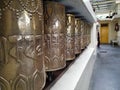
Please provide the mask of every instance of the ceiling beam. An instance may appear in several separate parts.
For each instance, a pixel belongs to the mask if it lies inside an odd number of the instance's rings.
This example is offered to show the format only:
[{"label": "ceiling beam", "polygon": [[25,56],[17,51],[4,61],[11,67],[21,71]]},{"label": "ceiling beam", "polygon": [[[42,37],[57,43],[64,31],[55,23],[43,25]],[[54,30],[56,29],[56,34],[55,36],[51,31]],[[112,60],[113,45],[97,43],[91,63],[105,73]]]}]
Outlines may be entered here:
[{"label": "ceiling beam", "polygon": [[115,3],[115,1],[111,0],[113,1],[100,1],[92,2],[92,5],[101,5],[106,4]]},{"label": "ceiling beam", "polygon": [[94,6],[92,7],[97,8],[108,7],[112,7],[112,5],[106,5],[102,6],[98,5],[100,6]]},{"label": "ceiling beam", "polygon": [[99,5],[92,5],[95,6],[112,6],[114,4],[101,4]]}]

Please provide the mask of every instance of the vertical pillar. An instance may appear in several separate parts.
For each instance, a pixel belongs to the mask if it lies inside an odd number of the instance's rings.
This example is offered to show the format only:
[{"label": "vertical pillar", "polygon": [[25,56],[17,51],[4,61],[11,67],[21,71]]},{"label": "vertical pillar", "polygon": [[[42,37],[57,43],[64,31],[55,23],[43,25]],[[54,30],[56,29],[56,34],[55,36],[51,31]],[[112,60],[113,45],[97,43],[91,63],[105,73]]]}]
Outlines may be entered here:
[{"label": "vertical pillar", "polygon": [[[116,0],[117,6],[116,10],[117,8],[117,14],[120,15],[120,3]],[[117,33],[117,38],[118,44],[120,47],[120,29],[119,27],[119,31]],[[120,19],[118,19],[118,23],[120,27],[120,25]]]},{"label": "vertical pillar", "polygon": [[[117,31],[117,37],[119,47],[120,45],[120,27],[119,29],[118,33]],[[118,21],[119,27],[120,25],[120,19],[118,19]]]}]

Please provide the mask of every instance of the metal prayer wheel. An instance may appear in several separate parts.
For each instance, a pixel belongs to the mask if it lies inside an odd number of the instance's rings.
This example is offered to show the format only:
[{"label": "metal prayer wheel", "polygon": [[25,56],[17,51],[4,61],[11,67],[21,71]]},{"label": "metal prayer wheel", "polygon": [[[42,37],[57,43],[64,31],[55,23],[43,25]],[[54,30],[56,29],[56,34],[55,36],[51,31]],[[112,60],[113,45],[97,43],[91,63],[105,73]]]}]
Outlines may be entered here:
[{"label": "metal prayer wheel", "polygon": [[85,21],[84,23],[84,37],[83,35],[84,43],[84,49],[86,47],[87,37],[86,37],[87,25]]},{"label": "metal prayer wheel", "polygon": [[54,2],[46,1],[44,4],[44,10],[45,22],[44,20],[45,26],[45,63],[46,71],[53,71],[61,69],[65,67],[66,66],[65,55],[65,7],[62,5],[56,2]]},{"label": "metal prayer wheel", "polygon": [[87,44],[91,43],[90,42],[91,36],[90,38],[91,27],[88,23],[87,30]]},{"label": "metal prayer wheel", "polygon": [[43,86],[44,88],[45,80],[45,72],[43,62],[44,58],[43,49],[43,33],[44,28],[43,23],[43,12],[42,1],[40,0],[33,0],[35,1],[27,0],[2,0],[0,3],[0,90],[42,90]]},{"label": "metal prayer wheel", "polygon": [[81,30],[80,32],[81,27],[80,24],[81,26],[80,21],[80,19],[79,18],[75,18],[75,54],[79,54],[81,51],[80,40],[80,36]]},{"label": "metal prayer wheel", "polygon": [[88,39],[89,35],[88,33],[89,31],[89,26],[87,22],[86,31],[86,43],[88,46],[89,42],[89,37]]},{"label": "metal prayer wheel", "polygon": [[80,39],[81,43],[81,49],[84,49],[84,23],[85,22],[81,21],[81,41]]},{"label": "metal prayer wheel", "polygon": [[88,26],[86,21],[85,26],[85,36],[84,40],[85,38],[85,43],[84,47],[86,47],[88,45],[87,42],[87,26]]},{"label": "metal prayer wheel", "polygon": [[75,57],[75,16],[71,14],[67,14],[67,18],[66,22],[67,20],[67,25],[66,38],[66,45],[67,43],[66,48],[66,60],[73,60]]}]

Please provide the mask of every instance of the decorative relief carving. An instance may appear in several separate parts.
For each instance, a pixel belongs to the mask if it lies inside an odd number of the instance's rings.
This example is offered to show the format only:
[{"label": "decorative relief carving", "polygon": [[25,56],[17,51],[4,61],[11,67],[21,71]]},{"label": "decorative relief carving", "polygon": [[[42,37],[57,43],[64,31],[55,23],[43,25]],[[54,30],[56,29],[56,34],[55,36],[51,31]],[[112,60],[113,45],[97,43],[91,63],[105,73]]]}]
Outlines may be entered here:
[{"label": "decorative relief carving", "polygon": [[0,90],[11,90],[11,88],[9,82],[7,80],[0,76]]},{"label": "decorative relief carving", "polygon": [[79,35],[75,35],[75,54],[79,54],[80,52],[80,39]]},{"label": "decorative relief carving", "polygon": [[75,41],[75,37],[70,35],[71,34],[67,34],[66,37],[67,46],[66,53],[66,59],[69,60],[73,60],[75,57],[75,47],[74,43]]},{"label": "decorative relief carving", "polygon": [[75,54],[79,54],[81,52],[80,48],[81,50],[80,45],[81,45],[80,42],[80,32],[81,34],[80,30],[81,28],[80,23],[80,19],[79,18],[75,18]]},{"label": "decorative relief carving", "polygon": [[64,34],[46,34],[45,37],[45,54],[46,52],[45,58],[45,62],[47,66],[46,65],[46,69],[47,71],[50,67],[51,69],[52,70],[56,70],[60,68],[60,67],[64,67],[65,63],[65,52],[64,47],[65,49],[65,43]]},{"label": "decorative relief carving", "polygon": [[4,37],[0,37],[0,64],[4,64],[8,62],[7,59],[8,61],[8,55],[7,50],[8,52],[7,47],[8,43],[7,45],[7,39]]},{"label": "decorative relief carving", "polygon": [[12,90],[29,90],[28,81],[27,77],[23,76],[25,75],[20,75],[18,76],[17,76],[15,80],[13,82],[12,86]]},{"label": "decorative relief carving", "polygon": [[[33,79],[34,78],[32,82],[35,81],[34,84],[35,86],[33,87],[36,88],[32,90],[41,90],[43,88],[45,79],[44,69],[43,64],[43,45],[40,43],[43,42],[42,37],[41,35],[37,35],[35,36],[31,35],[21,36],[22,35],[16,36],[17,35],[13,36],[9,36],[9,38],[7,39],[2,39],[0,44],[1,46],[5,47],[6,48],[4,49],[8,49],[8,52],[6,54],[10,56],[8,57],[12,59],[8,59],[8,62],[15,61],[13,62],[19,63],[19,66],[15,67],[16,66],[12,66],[11,69],[8,67],[9,64],[10,67],[10,63],[7,65],[4,63],[1,62],[6,60],[4,58],[2,59],[0,57],[1,63],[2,63],[4,68],[0,67],[1,72],[0,75],[4,76],[2,77],[0,79],[0,85],[2,89],[3,90],[11,90],[11,84],[12,82],[12,90],[26,90],[30,90],[30,86],[32,88],[28,83],[32,81],[30,81],[28,76],[32,75],[37,68],[37,72],[38,71],[42,73],[35,72],[38,74],[33,75]],[[6,40],[6,42],[9,42],[8,48],[4,46],[7,44],[1,45],[2,41],[3,42],[2,40]],[[11,76],[15,78],[15,80],[13,79],[11,83],[9,82],[9,77],[12,75],[14,75],[14,76]],[[19,73],[19,75],[18,77],[14,77],[16,73]],[[10,72],[5,72],[11,70],[11,74],[7,75],[6,74]],[[6,50],[2,50],[2,48],[0,48],[1,52]],[[5,77],[8,79],[6,81],[3,77]],[[10,87],[9,89],[5,89],[9,86]],[[40,62],[39,58],[41,58],[42,59]],[[38,87],[36,84],[36,83],[38,84],[39,83]],[[14,72],[12,71],[13,69],[15,70]],[[12,62],[11,65],[13,65]],[[16,71],[17,70],[19,71]],[[35,76],[36,75],[38,76]]]},{"label": "decorative relief carving", "polygon": [[73,60],[75,57],[75,19],[74,15],[70,14],[67,14],[67,24],[66,37],[66,60]]},{"label": "decorative relief carving", "polygon": [[39,1],[37,0],[18,0],[20,3],[22,7],[24,7],[25,10],[29,12],[29,11],[32,12],[36,12],[38,10],[39,6]]},{"label": "decorative relief carving", "polygon": [[45,23],[45,61],[46,71],[51,71],[58,70],[65,67],[66,63],[65,62],[65,37],[64,39],[65,35],[64,36],[65,32],[65,8],[64,6],[60,4],[55,2],[51,2],[47,1],[47,3],[46,1],[44,7]]},{"label": "decorative relief carving", "polygon": [[0,20],[2,16],[1,8],[0,11]]},{"label": "decorative relief carving", "polygon": [[[43,55],[43,52],[42,47],[43,47],[40,42],[42,41],[42,36],[40,35],[32,36],[34,35],[29,35],[25,36],[20,36],[19,39],[18,44],[17,42],[18,46],[17,44],[18,48],[17,46],[18,54],[19,55],[21,55],[17,57],[20,57],[19,60],[23,60],[21,59],[20,59],[23,54],[26,55],[24,56],[33,60],[37,60],[38,55],[39,57],[42,53]],[[37,57],[35,57],[36,55]]]},{"label": "decorative relief carving", "polygon": [[81,49],[84,49],[84,23],[85,22],[81,21]]},{"label": "decorative relief carving", "polygon": [[43,87],[42,88],[45,78],[42,77],[45,77],[41,74],[42,72],[41,73],[37,70],[33,73],[32,78],[32,82],[31,82],[33,86],[33,90],[41,90]]},{"label": "decorative relief carving", "polygon": [[42,1],[38,0],[16,0],[18,1],[14,0],[4,0],[6,1],[1,1],[0,4],[0,18],[2,18],[2,14],[4,11],[10,9],[8,10],[12,10],[11,11],[16,13],[16,15],[17,19],[20,15],[22,11],[26,10],[29,14],[32,19],[32,15],[36,13],[39,17],[39,21],[40,19],[41,21],[42,15],[43,14],[38,11],[43,11],[42,8]]},{"label": "decorative relief carving", "polygon": [[[43,24],[43,13],[42,0],[2,0],[0,3],[0,28],[1,26],[0,35],[0,89],[5,90],[42,90],[43,86],[44,88],[45,80],[45,72],[43,62],[44,58],[43,49]],[[36,71],[36,70],[40,73],[35,74],[35,76],[33,75]],[[34,85],[30,83],[34,82],[34,84]],[[39,84],[39,86],[35,85],[35,84]]]}]

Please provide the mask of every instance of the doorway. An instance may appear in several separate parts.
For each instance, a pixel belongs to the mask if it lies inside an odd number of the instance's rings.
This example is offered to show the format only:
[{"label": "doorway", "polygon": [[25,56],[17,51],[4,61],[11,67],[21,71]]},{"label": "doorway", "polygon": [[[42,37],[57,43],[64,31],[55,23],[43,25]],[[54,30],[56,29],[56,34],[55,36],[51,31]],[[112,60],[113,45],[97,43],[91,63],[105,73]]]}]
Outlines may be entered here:
[{"label": "doorway", "polygon": [[100,35],[100,43],[103,44],[108,44],[108,29],[109,31],[108,27],[108,23],[103,23],[105,24],[101,24]]}]

